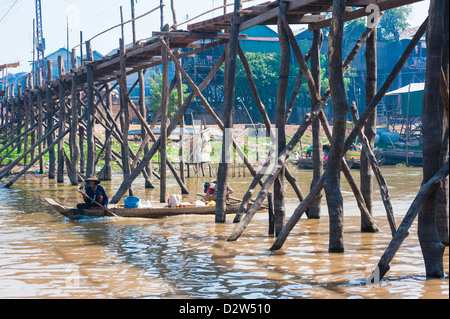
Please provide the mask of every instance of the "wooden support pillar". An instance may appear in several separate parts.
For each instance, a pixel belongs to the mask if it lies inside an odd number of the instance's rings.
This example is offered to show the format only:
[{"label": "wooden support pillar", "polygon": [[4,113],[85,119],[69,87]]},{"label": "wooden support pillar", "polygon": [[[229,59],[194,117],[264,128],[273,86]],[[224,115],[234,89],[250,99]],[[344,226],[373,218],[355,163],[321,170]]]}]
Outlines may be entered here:
[{"label": "wooden support pillar", "polygon": [[[366,93],[366,105],[375,96],[377,89],[377,31],[376,28],[366,42],[366,50],[365,54],[367,75],[365,87]],[[361,190],[367,207],[370,214],[372,214],[373,178],[371,166],[365,152],[362,152],[360,159],[360,168]],[[368,120],[368,121],[364,129],[364,134],[367,138],[369,143],[369,147],[373,150],[375,142],[376,130],[376,119],[377,115],[376,108]],[[361,221],[361,231],[367,231],[368,227],[363,218]]]},{"label": "wooden support pillar", "polygon": [[[123,141],[122,150],[122,159],[123,175],[125,179],[130,173],[130,165],[129,161],[130,155],[129,148],[128,133],[129,135],[130,116],[129,111],[125,96],[129,93],[125,90],[120,89],[120,103],[122,111],[123,116],[122,131],[123,136],[122,137]],[[119,39],[120,55],[120,80],[124,87],[127,88],[126,69],[126,64],[125,47],[123,38]],[[132,192],[130,188],[130,195],[132,195]]]},{"label": "wooden support pillar", "polygon": [[[429,19],[426,34],[427,49],[425,83],[423,98],[422,125],[423,149],[423,183],[429,182],[438,171],[441,165],[441,144],[443,135],[439,109],[440,92],[439,92],[441,77],[443,35],[444,33],[443,24],[444,0],[430,0]],[[418,236],[424,259],[427,277],[433,277],[440,278],[444,277],[443,255],[445,247],[440,240],[436,225],[436,210],[438,195],[436,190],[424,201],[423,206],[420,210],[418,218]]]},{"label": "wooden support pillar", "polygon": [[[287,89],[289,80],[290,60],[290,49],[289,40],[285,30],[284,31],[281,15],[286,13],[288,5],[288,3],[280,0],[279,3],[280,13],[278,17],[278,34],[279,36],[281,61],[280,65],[279,78],[276,101],[275,119],[275,123],[277,139],[277,151],[283,150],[286,146],[286,137],[285,133],[286,117],[286,105]],[[283,167],[274,182],[273,202],[274,210],[274,221],[275,237],[280,233],[285,221],[284,192],[284,178],[285,168]]]},{"label": "wooden support pillar", "polygon": [[[66,115],[66,105],[65,101],[66,97],[65,98],[66,92],[66,83],[62,80],[62,75],[64,75],[64,65],[62,56],[58,56],[58,61],[59,83],[59,125],[58,136],[61,136],[65,129]],[[64,142],[62,138],[58,143],[57,181],[59,183],[64,183]]]},{"label": "wooden support pillar", "polygon": [[[49,85],[46,90],[47,115],[47,131],[51,129],[54,125],[54,120],[53,115],[55,107],[52,95],[52,90],[49,83]],[[53,146],[49,151],[49,158],[48,179],[55,179],[56,165],[56,156],[55,149]],[[53,77],[53,69],[51,60],[47,60],[47,82],[50,83]],[[50,145],[54,142],[54,138],[53,134],[50,134],[47,140],[47,144]]]},{"label": "wooden support pillar", "polygon": [[[275,178],[280,171],[282,167],[286,165],[286,160],[299,140],[313,120],[320,114],[330,95],[330,88],[328,87],[325,92],[315,106],[314,111],[307,115],[302,122],[291,140],[286,147],[281,153],[278,159],[277,169],[269,175],[264,183],[262,188],[252,206],[247,212],[243,219],[230,235],[227,241],[232,241],[237,240],[248,225],[256,212],[266,197],[268,192],[268,188],[272,185]],[[271,249],[279,249],[282,245],[289,233],[312,202],[322,189],[325,176],[323,175],[310,192],[300,204],[278,237]],[[361,36],[347,57],[341,73],[345,74],[360,49],[372,31],[367,29]],[[240,211],[243,206],[247,204],[250,199],[254,189],[265,175],[265,170],[269,164],[267,160],[262,169],[255,177],[244,197],[241,204]],[[309,70],[305,68],[306,62],[302,63],[302,57],[301,52],[298,52],[299,63],[303,66],[305,72]],[[314,82],[308,81],[311,93],[315,91]],[[293,37],[292,32],[288,33],[288,37]],[[299,47],[294,45],[296,44],[291,42],[295,49]]]},{"label": "wooden support pillar", "polygon": [[71,152],[71,162],[72,166],[71,169],[70,180],[72,185],[78,185],[78,172],[79,150],[79,146],[77,142],[78,124],[78,119],[79,113],[78,106],[78,102],[77,83],[75,77],[77,76],[73,74],[71,84],[71,114],[72,112],[71,121],[71,130],[69,138],[70,142]]},{"label": "wooden support pillar", "polygon": [[225,68],[224,98],[223,111],[223,119],[224,131],[222,145],[222,155],[221,162],[219,163],[217,180],[218,188],[216,199],[216,206],[215,223],[222,223],[226,221],[226,200],[227,202],[228,165],[226,157],[227,149],[227,145],[231,145],[230,136],[226,133],[227,129],[232,129],[233,125],[233,121],[232,119],[234,99],[237,61],[237,53],[239,29],[240,25],[238,22],[238,12],[241,7],[241,0],[235,0],[234,7],[234,13],[230,33],[230,37],[228,47],[228,53]]},{"label": "wooden support pillar", "polygon": [[[31,117],[30,110],[30,93],[25,91],[24,96],[25,118],[25,123],[24,128],[25,132],[27,132],[29,128],[30,124],[30,115]],[[25,153],[28,149],[28,136],[24,139],[23,148],[23,149]],[[24,159],[24,164],[26,165],[28,157],[26,156]]]},{"label": "wooden support pillar", "polygon": [[[112,149],[112,143],[111,132],[109,132],[113,129],[107,129],[105,132],[106,137],[107,137],[105,141],[106,146],[105,147],[105,169],[103,178],[106,180],[111,180],[112,178],[112,170],[111,166],[112,154],[111,155]],[[105,97],[105,105],[107,110],[111,111],[112,103],[111,92],[110,94],[111,84],[107,83],[105,87],[106,94]]]},{"label": "wooden support pillar", "polygon": [[160,159],[160,168],[161,166],[160,175],[160,202],[162,203],[166,202],[166,180],[167,176],[166,174],[167,168],[166,164],[167,160],[167,131],[168,109],[169,82],[169,65],[168,50],[166,46],[162,45],[161,47],[162,67],[162,87],[161,110],[161,119],[160,132],[161,136]]},{"label": "wooden support pillar", "polygon": [[[38,140],[40,140],[43,134],[43,119],[42,121],[43,115],[43,105],[42,96],[42,92],[39,87],[37,90],[36,98],[38,110],[38,114],[37,121],[38,125],[37,129],[38,135]],[[44,162],[42,158],[39,161],[39,169],[38,174],[43,174],[44,172]],[[42,153],[42,144],[39,144],[38,149],[38,154]]]},{"label": "wooden support pillar", "polygon": [[[95,124],[94,115],[95,110],[94,95],[94,70],[93,66],[89,63],[86,64],[87,78],[87,85],[86,118],[86,138],[87,146],[86,169],[86,176],[89,177],[95,173],[95,169],[94,165],[95,161],[95,155],[94,130],[94,122]],[[92,48],[89,41],[86,42],[87,59],[89,62],[93,60]]]},{"label": "wooden support pillar", "polygon": [[[37,127],[37,117],[35,105],[35,99],[36,95],[34,92],[30,92],[30,117],[31,125],[32,125],[36,124],[36,130],[32,131],[31,132],[31,139],[30,137],[31,144],[34,144],[36,141]],[[35,157],[35,153],[34,151],[30,153],[30,158],[32,161]]]},{"label": "wooden support pillar", "polygon": [[[23,116],[22,112],[23,104],[22,89],[22,85],[20,84],[18,84],[18,92],[17,99],[18,105],[17,109],[18,115],[18,128],[17,135],[19,136],[21,133],[23,125]],[[21,151],[21,147],[22,143],[21,142],[17,144],[17,152],[20,153]]]},{"label": "wooden support pillar", "polygon": [[345,136],[346,120],[349,105],[347,100],[342,71],[342,49],[343,31],[345,11],[345,0],[333,0],[332,22],[330,27],[329,44],[329,63],[330,85],[331,95],[333,103],[333,129],[331,147],[327,164],[326,179],[324,184],[330,220],[330,229],[329,252],[344,252],[343,227],[343,200],[340,188],[340,177],[341,161],[345,153],[343,149]]},{"label": "wooden support pillar", "polygon": [[[442,129],[443,137],[442,135],[441,161],[445,163],[449,149],[449,98],[449,90],[448,86],[449,80],[449,2],[445,1],[443,13],[444,13],[443,24],[444,22],[444,41],[442,51],[442,57],[441,80],[440,86],[441,98],[441,106],[440,106]],[[438,201],[436,213],[436,218],[437,230],[442,243],[447,246],[449,245],[449,180],[447,177],[439,188]]]},{"label": "wooden support pillar", "polygon": [[[144,71],[138,71],[139,91],[139,110],[145,122],[147,118],[147,108],[145,102],[145,90]],[[144,143],[143,148],[144,152],[148,152],[150,148],[148,140],[146,131],[144,127],[145,123],[141,123],[141,135],[142,143]],[[152,181],[152,173],[150,163],[145,169],[146,175],[149,177],[145,179],[145,188],[154,188]]]},{"label": "wooden support pillar", "polygon": [[89,177],[95,173],[94,160],[95,162],[95,154],[94,131],[94,111],[95,113],[94,95],[93,66],[86,64],[87,70],[87,107],[86,111],[87,115],[86,137],[87,145],[86,171],[86,176]]},{"label": "wooden support pillar", "polygon": [[[180,130],[180,138],[179,153],[180,177],[183,182],[185,182],[185,171],[184,154],[185,132],[185,125],[184,116],[179,120]],[[177,68],[175,75],[177,83],[178,108],[181,108],[183,104],[183,88],[181,72]],[[173,12],[174,18],[175,20],[175,12]],[[173,7],[173,1],[172,3],[172,9]],[[178,53],[178,49],[176,53]],[[175,24],[176,27],[176,23]]]},{"label": "wooden support pillar", "polygon": [[[323,144],[321,136],[321,127],[319,119],[317,119],[312,122],[313,148],[312,152],[313,166],[313,177],[311,183],[311,189],[323,174]],[[314,80],[315,86],[318,94],[320,94],[321,82],[321,74],[320,55],[323,39],[323,35],[322,28],[318,30],[314,30],[312,46],[310,51],[311,67],[311,74]],[[322,194],[320,192],[316,199],[309,208],[306,213],[308,218],[320,218]],[[315,105],[314,99],[311,100],[311,110],[313,110]]]}]

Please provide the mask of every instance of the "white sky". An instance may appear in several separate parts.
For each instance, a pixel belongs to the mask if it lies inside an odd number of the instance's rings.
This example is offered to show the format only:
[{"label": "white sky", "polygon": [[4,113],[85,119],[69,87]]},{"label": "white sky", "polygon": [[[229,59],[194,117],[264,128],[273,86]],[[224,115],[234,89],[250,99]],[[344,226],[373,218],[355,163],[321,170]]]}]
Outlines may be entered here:
[{"label": "white sky", "polygon": [[[130,0],[41,0],[43,27],[43,32],[46,44],[45,54],[51,53],[62,47],[66,47],[67,30],[66,25],[69,19],[69,47],[71,48],[80,43],[80,31],[82,31],[84,41],[111,27],[120,23],[120,6],[122,6],[124,21],[131,19],[131,9]],[[35,16],[35,0],[0,0],[0,64],[20,62],[20,67],[7,70],[12,73],[25,71],[29,72],[32,58],[33,30],[33,20]],[[186,15],[192,18],[215,7],[223,6],[223,0],[174,0],[178,23],[186,21]],[[153,31],[160,30],[160,14],[159,10],[136,21],[137,40],[151,37]],[[92,41],[93,49],[104,55],[119,46],[120,27],[100,36]],[[421,24],[428,14],[429,0],[424,0],[413,5],[413,12],[410,22],[411,26],[416,26]],[[151,10],[159,5],[160,0],[138,0],[135,4],[136,17]],[[165,23],[172,24],[172,14],[169,0],[164,0],[164,11]],[[132,40],[131,29],[131,22],[125,26],[125,42],[129,44]],[[207,19],[221,14],[223,10],[221,9],[200,17],[197,21]],[[248,6],[266,2],[268,0],[255,0],[243,5]],[[229,13],[233,10],[233,5],[227,8]],[[228,4],[234,4],[234,0],[228,0]],[[187,25],[185,23],[180,29],[186,29]]]}]

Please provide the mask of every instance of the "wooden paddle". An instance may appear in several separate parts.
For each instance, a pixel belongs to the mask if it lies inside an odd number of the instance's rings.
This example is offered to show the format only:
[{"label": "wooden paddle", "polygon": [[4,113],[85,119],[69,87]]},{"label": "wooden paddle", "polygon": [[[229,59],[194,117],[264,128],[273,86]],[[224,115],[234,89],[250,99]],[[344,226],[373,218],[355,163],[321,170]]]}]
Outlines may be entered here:
[{"label": "wooden paddle", "polygon": [[84,195],[94,203],[100,206],[100,207],[104,207],[105,210],[109,213],[116,217],[123,217],[118,215],[113,212],[96,201],[88,196],[86,193],[81,191],[80,189],[83,187],[84,183],[83,181],[83,184],[78,188],[78,192],[79,192]]}]

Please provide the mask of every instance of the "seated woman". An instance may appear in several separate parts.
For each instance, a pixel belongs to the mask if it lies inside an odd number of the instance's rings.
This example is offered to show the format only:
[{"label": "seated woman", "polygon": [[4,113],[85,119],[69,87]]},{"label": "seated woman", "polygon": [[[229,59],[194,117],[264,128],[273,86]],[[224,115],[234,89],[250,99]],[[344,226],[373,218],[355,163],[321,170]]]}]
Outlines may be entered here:
[{"label": "seated woman", "polygon": [[100,184],[100,182],[96,176],[93,175],[85,181],[89,184],[85,188],[85,192],[83,195],[84,203],[80,204],[76,204],[78,209],[84,209],[101,208],[106,209],[108,202],[108,198],[104,189]]},{"label": "seated woman", "polygon": [[204,200],[207,202],[217,199],[215,194],[217,186],[217,184],[215,184],[216,180],[214,181],[205,183],[205,187],[204,192],[207,194],[204,196]]},{"label": "seated woman", "polygon": [[[208,183],[205,183],[205,190],[206,196],[205,194],[204,200],[207,201],[216,200],[216,194],[218,187],[217,183],[217,179],[213,181]],[[226,198],[228,199],[229,196],[234,192],[229,183],[227,183],[226,188]]]}]

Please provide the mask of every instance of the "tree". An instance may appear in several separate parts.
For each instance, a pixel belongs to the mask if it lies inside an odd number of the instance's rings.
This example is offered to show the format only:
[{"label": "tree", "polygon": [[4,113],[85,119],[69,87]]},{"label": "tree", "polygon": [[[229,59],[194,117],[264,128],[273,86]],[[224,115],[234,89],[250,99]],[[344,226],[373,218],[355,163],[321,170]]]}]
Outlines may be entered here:
[{"label": "tree", "polygon": [[[152,77],[149,78],[150,82],[150,96],[148,99],[148,103],[150,107],[150,112],[154,118],[156,115],[161,105],[162,93],[162,74],[159,74],[154,71],[153,70]],[[169,118],[173,118],[172,117],[178,108],[178,95],[176,90],[173,90],[170,94],[169,98],[168,107],[168,114]],[[188,97],[189,93],[186,93],[187,85],[183,83],[182,87],[183,95],[183,100]]]},{"label": "tree", "polygon": [[399,40],[400,33],[404,31],[409,27],[408,18],[412,11],[411,5],[408,5],[397,8],[385,11],[379,23],[378,28],[378,33],[381,39],[391,42],[398,42]]}]

